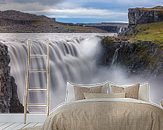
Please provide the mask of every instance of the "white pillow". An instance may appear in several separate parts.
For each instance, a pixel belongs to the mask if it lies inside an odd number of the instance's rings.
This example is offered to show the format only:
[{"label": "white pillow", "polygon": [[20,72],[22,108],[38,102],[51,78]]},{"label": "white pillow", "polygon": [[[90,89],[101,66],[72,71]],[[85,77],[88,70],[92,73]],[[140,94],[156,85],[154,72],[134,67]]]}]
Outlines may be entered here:
[{"label": "white pillow", "polygon": [[145,101],[150,102],[150,88],[149,83],[143,83],[145,84],[140,84],[139,92],[139,96],[138,99],[141,100]]},{"label": "white pillow", "polygon": [[[139,94],[138,99],[143,101],[150,102],[150,88],[149,83],[142,83],[141,85],[140,83]],[[112,85],[116,85],[117,84],[108,83],[109,85],[109,90],[111,93],[111,87]],[[130,85],[119,85],[117,86],[125,87],[132,86]]]},{"label": "white pillow", "polygon": [[107,89],[109,86],[107,85],[110,85],[106,82],[93,84],[78,84],[70,82],[67,82],[66,95],[65,102],[68,102],[75,101],[75,100],[74,86],[88,87],[88,88],[92,87],[101,86],[102,85],[103,86],[103,90],[102,91],[106,93]]}]

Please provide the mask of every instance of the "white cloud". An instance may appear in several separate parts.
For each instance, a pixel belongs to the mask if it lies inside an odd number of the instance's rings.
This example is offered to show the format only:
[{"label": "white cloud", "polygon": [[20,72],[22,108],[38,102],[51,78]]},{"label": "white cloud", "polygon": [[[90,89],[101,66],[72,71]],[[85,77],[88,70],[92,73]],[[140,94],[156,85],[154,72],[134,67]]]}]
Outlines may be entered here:
[{"label": "white cloud", "polygon": [[[115,4],[113,3],[127,4],[153,4],[160,3],[161,5],[162,1],[163,0],[77,0],[78,3],[85,3],[92,2],[107,3],[112,3]],[[75,0],[71,0],[69,1],[73,1]],[[66,0],[68,1],[70,0]]]},{"label": "white cloud", "polygon": [[67,1],[63,1],[65,2],[62,2],[56,5],[55,7],[60,8],[80,8],[81,7],[81,3],[77,1],[73,2]]},{"label": "white cloud", "polygon": [[151,7],[159,5],[163,5],[163,4],[162,0],[66,0],[69,1],[74,2],[79,4],[82,5],[89,3],[98,3],[111,4],[115,6],[115,5],[118,6],[120,5],[122,8],[125,7],[138,7],[136,6],[140,7],[138,6],[143,7]]},{"label": "white cloud", "polygon": [[105,9],[101,9],[85,8],[76,8],[72,9],[51,9],[45,10],[40,12],[40,11],[35,12],[35,13],[44,14],[45,14],[51,17],[62,18],[106,18],[121,17],[125,17],[127,13],[125,12],[117,12]]},{"label": "white cloud", "polygon": [[0,4],[0,8],[2,11],[5,10],[12,10],[27,11],[37,11],[47,9],[50,7],[48,6],[44,6],[38,3],[28,3],[24,4],[16,3],[12,3],[8,4]]},{"label": "white cloud", "polygon": [[64,1],[65,0],[1,0],[2,2],[7,4],[14,3],[20,3],[24,4],[29,3],[38,3],[44,5],[55,5]]},{"label": "white cloud", "polygon": [[137,7],[135,6],[144,6],[142,7],[151,6],[155,6],[159,4],[160,5],[162,3],[161,0],[123,0],[123,3],[122,0],[115,0],[115,3],[121,3],[122,6],[125,5]]}]

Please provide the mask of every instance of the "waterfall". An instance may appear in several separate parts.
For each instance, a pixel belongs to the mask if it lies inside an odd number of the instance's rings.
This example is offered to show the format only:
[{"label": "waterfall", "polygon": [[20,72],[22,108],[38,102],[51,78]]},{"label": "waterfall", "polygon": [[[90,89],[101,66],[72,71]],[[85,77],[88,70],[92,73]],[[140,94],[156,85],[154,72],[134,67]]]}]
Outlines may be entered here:
[{"label": "waterfall", "polygon": [[122,33],[123,29],[123,27],[120,27],[118,32],[119,34]]},{"label": "waterfall", "polygon": [[[10,34],[12,35],[7,34],[7,37],[5,34],[5,39],[2,37],[0,37],[2,42],[7,45],[10,53],[11,61],[10,65],[11,67],[11,75],[13,75],[16,81],[18,88],[18,95],[22,104],[23,102],[23,98],[25,90],[25,79],[27,59],[27,46],[26,44],[27,38],[31,39],[32,44],[32,48],[31,53],[38,54],[46,54],[46,45],[42,43],[47,43],[46,38],[49,38],[51,42],[50,45],[50,75],[51,103],[52,109],[58,104],[64,101],[66,88],[66,82],[69,81],[79,83],[88,83],[99,82],[100,78],[95,77],[97,70],[96,61],[96,57],[100,51],[101,44],[100,43],[101,39],[95,36],[98,34],[69,34],[44,34],[46,35],[40,34]],[[30,85],[32,87],[38,87],[42,88],[46,86],[46,75],[38,73],[40,74],[31,74]],[[44,92],[36,93],[35,94],[31,92],[29,99],[31,103],[42,101],[39,103],[43,103],[46,101]],[[31,62],[31,68],[36,69],[41,69],[45,68],[45,62],[44,64],[45,59],[32,59]]]},{"label": "waterfall", "polygon": [[[50,73],[51,105],[51,109],[57,105],[64,101],[66,92],[66,82],[69,81],[77,83],[97,83],[106,81],[109,81],[120,84],[130,84],[143,82],[147,80],[140,75],[135,75],[129,76],[126,68],[122,66],[116,64],[119,59],[118,55],[120,55],[120,49],[122,49],[121,45],[116,48],[111,62],[112,66],[111,67],[105,66],[100,66],[96,64],[101,52],[101,38],[98,36],[112,36],[116,34],[79,34],[64,34],[62,33],[58,34],[42,33],[38,34],[26,33],[13,34],[15,33],[6,34],[0,33],[0,42],[8,46],[9,53],[11,61],[10,63],[11,69],[11,75],[14,76],[18,89],[18,95],[19,99],[23,104],[23,98],[25,90],[25,79],[27,59],[27,39],[31,39],[33,45],[32,49],[32,53],[41,54],[46,54],[46,44],[48,38],[51,41],[50,46]],[[36,75],[31,75],[30,84],[31,87],[38,87],[42,88],[46,86],[46,75],[40,74],[34,74]],[[30,93],[29,98],[30,102],[39,102],[44,103],[46,100],[45,95],[42,91],[41,93],[36,94]],[[152,92],[151,90],[151,96],[154,97],[156,102],[159,102],[158,97],[161,97],[161,93],[155,96],[155,92],[160,90],[161,83],[155,82],[151,85]],[[41,69],[45,68],[45,64],[44,59],[33,59],[31,67],[34,68]],[[34,111],[38,111],[37,109]]]},{"label": "waterfall", "polygon": [[118,52],[120,48],[121,47],[117,48],[116,49],[113,56],[112,60],[111,65],[115,65],[117,63],[118,53]]},{"label": "waterfall", "polygon": [[122,27],[124,26],[120,27],[119,26],[118,34],[121,34],[125,32],[127,28],[128,27]]}]

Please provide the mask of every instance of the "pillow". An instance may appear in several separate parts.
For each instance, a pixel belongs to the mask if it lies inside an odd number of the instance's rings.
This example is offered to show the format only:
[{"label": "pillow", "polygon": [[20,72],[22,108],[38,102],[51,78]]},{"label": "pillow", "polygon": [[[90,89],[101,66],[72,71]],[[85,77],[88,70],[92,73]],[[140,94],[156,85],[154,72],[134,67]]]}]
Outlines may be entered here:
[{"label": "pillow", "polygon": [[139,96],[138,99],[141,100],[149,102],[150,100],[150,88],[149,83],[142,83],[144,84],[140,84],[139,92]]},{"label": "pillow", "polygon": [[163,108],[163,100],[162,101],[161,99],[160,104]]},{"label": "pillow", "polygon": [[131,86],[126,87],[112,86],[111,87],[113,93],[125,93],[125,97],[127,98],[131,98],[138,99],[139,94],[139,90],[140,84],[136,84]]},{"label": "pillow", "polygon": [[106,82],[94,84],[79,84],[68,82],[67,81],[66,92],[66,96],[65,101],[68,102],[75,101],[75,100],[74,86],[86,87],[89,88],[99,86],[104,86],[102,87],[102,91],[103,93],[107,92],[107,88],[109,87],[109,84]]},{"label": "pillow", "polygon": [[[139,92],[138,99],[143,101],[150,102],[150,87],[149,83],[141,83],[139,88]],[[124,87],[133,86],[131,85],[117,85],[113,83],[108,83],[109,85],[108,84],[109,88],[108,89],[110,90],[107,90],[111,92],[111,86],[117,86]]]},{"label": "pillow", "polygon": [[75,100],[80,100],[85,99],[84,94],[85,93],[101,93],[102,91],[102,86],[92,87],[91,88],[83,87],[74,86],[75,98]]},{"label": "pillow", "polygon": [[84,97],[87,99],[98,98],[125,98],[125,93],[114,93],[110,94],[100,93],[84,93]]}]

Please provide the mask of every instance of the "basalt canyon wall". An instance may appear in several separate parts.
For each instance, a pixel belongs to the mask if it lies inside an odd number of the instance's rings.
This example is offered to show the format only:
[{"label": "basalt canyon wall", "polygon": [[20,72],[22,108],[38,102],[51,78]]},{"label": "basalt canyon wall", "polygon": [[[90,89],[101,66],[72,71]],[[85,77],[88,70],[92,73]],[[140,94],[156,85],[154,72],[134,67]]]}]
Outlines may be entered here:
[{"label": "basalt canyon wall", "polygon": [[129,25],[143,24],[147,23],[158,22],[163,21],[163,7],[161,6],[156,6],[158,7],[150,8],[130,8],[129,10],[128,17],[129,21]]},{"label": "basalt canyon wall", "polygon": [[8,66],[9,62],[9,58],[7,50],[7,47],[1,44],[0,45],[0,112],[9,112],[9,105],[10,99],[9,101],[10,90],[9,90],[10,88],[8,87],[9,81],[9,70],[10,68]]},{"label": "basalt canyon wall", "polygon": [[161,48],[158,44],[153,43],[149,41],[139,41],[131,43],[132,42],[121,40],[117,40],[107,37],[102,40],[103,54],[102,52],[100,60],[101,59],[100,65],[104,65],[109,67],[113,65],[121,66],[125,67],[125,68],[129,74],[140,75],[140,74],[147,75],[152,75],[157,77],[158,76],[163,75],[163,52]]},{"label": "basalt canyon wall", "polygon": [[0,113],[7,113],[11,112],[12,113],[16,113],[23,112],[23,107],[20,103],[17,94],[17,87],[15,83],[14,79],[11,75],[10,77],[10,68],[9,66],[10,58],[8,54],[8,50],[7,46],[4,45],[0,43]]}]

